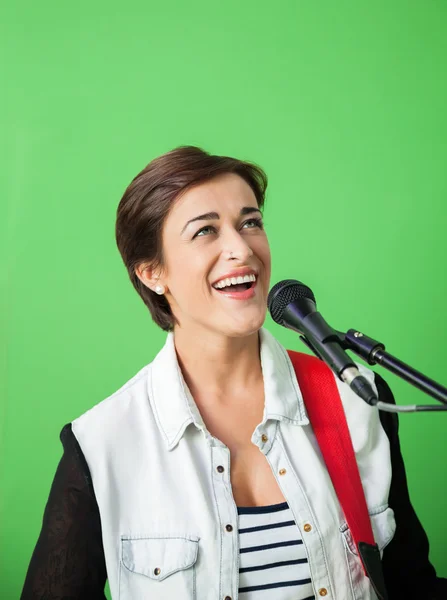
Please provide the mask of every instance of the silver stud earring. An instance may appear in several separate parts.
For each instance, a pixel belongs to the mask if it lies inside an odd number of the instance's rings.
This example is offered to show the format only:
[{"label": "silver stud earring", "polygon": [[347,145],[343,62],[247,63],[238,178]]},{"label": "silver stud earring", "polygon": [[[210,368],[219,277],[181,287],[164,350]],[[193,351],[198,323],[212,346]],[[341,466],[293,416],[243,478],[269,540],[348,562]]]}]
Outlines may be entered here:
[{"label": "silver stud earring", "polygon": [[155,292],[160,295],[164,294],[165,292],[165,287],[160,285],[157,285],[155,288]]}]

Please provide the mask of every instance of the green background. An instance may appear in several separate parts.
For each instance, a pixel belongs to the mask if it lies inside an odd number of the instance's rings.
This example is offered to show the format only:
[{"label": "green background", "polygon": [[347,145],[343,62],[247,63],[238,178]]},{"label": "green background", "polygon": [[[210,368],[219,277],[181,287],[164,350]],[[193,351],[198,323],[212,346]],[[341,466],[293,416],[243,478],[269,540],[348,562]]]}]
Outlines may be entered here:
[{"label": "green background", "polygon": [[[127,184],[151,159],[181,144],[195,144],[213,152],[259,162],[270,178],[264,217],[272,251],[272,284],[283,278],[299,278],[314,290],[321,313],[337,329],[357,328],[385,342],[389,351],[445,385],[447,352],[445,343],[446,263],[447,8],[443,0],[276,2],[85,2],[44,2],[10,3],[2,9],[0,40],[2,63],[0,184],[1,310],[1,400],[0,439],[1,495],[0,596],[6,600],[19,596],[62,447],[58,438],[61,427],[115,391],[156,355],[167,335],[156,327],[130,283],[114,242],[115,209]],[[443,414],[402,415],[401,438],[413,503],[431,541],[431,558],[440,575],[447,576],[445,497],[447,417]],[[399,404],[430,402],[430,398],[376,366],[390,384]],[[274,324],[268,316],[266,325],[286,347],[305,350],[296,334]]]}]

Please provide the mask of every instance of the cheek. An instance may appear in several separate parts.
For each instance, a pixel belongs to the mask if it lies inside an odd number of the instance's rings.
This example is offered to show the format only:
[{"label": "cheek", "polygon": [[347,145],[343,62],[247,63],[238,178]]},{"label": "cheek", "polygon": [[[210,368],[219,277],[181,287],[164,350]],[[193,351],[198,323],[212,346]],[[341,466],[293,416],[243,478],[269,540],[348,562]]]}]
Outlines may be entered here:
[{"label": "cheek", "polygon": [[262,263],[264,271],[266,292],[268,292],[270,286],[271,268],[271,256],[269,247],[267,242],[260,251],[258,255]]},{"label": "cheek", "polygon": [[202,252],[189,253],[183,249],[179,249],[176,260],[171,261],[169,280],[170,278],[171,286],[173,291],[177,290],[180,296],[187,297],[202,291],[208,284],[208,276],[210,268],[206,253]]},{"label": "cheek", "polygon": [[267,239],[264,239],[263,242],[252,248],[257,255],[261,262],[262,262],[266,272],[270,273],[271,259],[270,248]]}]

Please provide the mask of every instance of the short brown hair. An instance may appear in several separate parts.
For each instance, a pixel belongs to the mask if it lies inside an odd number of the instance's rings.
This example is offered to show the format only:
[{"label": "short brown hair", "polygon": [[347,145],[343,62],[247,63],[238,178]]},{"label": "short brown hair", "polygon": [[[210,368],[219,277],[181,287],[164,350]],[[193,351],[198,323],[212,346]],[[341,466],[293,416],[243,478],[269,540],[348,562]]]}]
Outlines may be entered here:
[{"label": "short brown hair", "polygon": [[117,246],[134,287],[151,313],[153,321],[165,331],[172,331],[176,320],[165,296],[160,296],[145,286],[137,276],[135,270],[141,264],[147,262],[155,269],[163,266],[162,231],[164,222],[175,201],[180,195],[194,186],[225,173],[236,173],[250,185],[256,197],[258,206],[262,211],[268,181],[266,174],[258,165],[226,156],[212,155],[195,146],[180,146],[152,160],[129,184],[118,206],[115,233]]}]

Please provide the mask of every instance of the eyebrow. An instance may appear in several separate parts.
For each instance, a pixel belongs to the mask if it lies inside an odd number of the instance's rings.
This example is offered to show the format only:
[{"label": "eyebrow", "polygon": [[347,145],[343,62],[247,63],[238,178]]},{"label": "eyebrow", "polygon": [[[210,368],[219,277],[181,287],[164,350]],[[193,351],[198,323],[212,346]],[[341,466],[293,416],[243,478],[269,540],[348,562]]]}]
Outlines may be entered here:
[{"label": "eyebrow", "polygon": [[[182,229],[181,233],[182,235],[190,223],[197,221],[202,220],[212,220],[220,218],[218,212],[210,212],[197,216],[189,220]],[[245,207],[241,208],[239,216],[243,216],[249,214],[257,212],[262,215],[260,209],[250,206]]]}]

